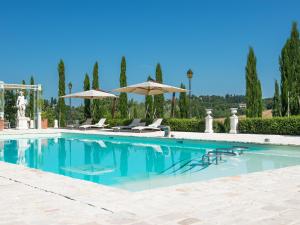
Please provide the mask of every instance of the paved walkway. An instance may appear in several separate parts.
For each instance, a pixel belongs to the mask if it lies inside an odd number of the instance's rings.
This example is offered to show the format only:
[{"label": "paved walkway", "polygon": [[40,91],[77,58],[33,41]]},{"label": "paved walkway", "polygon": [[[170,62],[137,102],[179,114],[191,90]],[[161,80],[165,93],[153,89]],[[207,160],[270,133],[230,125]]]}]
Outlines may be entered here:
[{"label": "paved walkway", "polygon": [[198,182],[137,192],[130,192],[93,183],[31,169],[16,165],[0,162],[0,224],[73,224],[90,225],[102,224],[106,225],[113,224],[125,224],[138,225],[157,224],[161,225],[176,224],[186,225],[191,224],[231,224],[245,225],[256,224],[296,225],[300,223],[300,166],[291,167],[275,170],[255,173],[233,177],[221,178],[203,182]]},{"label": "paved walkway", "polygon": [[[104,224],[159,225],[178,224],[182,225],[197,224],[248,225],[255,224],[296,225],[300,224],[300,166],[289,167],[275,170],[261,172],[232,177],[220,178],[208,181],[183,184],[137,192],[130,192],[93,183],[28,168],[17,165],[0,162],[0,225],[5,224],[70,224],[91,225]],[[269,139],[268,144],[279,144],[300,145],[300,138],[291,136],[230,134],[214,134],[171,132],[177,138],[204,140],[235,141],[241,142],[266,143],[265,138]],[[71,132],[111,135],[126,135],[142,137],[162,137],[164,132],[138,133],[130,133],[93,130],[85,131],[72,130]],[[49,129],[40,131],[34,130],[26,131],[26,137],[35,136],[59,136],[64,132],[70,132],[70,130],[62,130]],[[24,137],[24,131],[6,130],[0,133],[0,138]]]}]

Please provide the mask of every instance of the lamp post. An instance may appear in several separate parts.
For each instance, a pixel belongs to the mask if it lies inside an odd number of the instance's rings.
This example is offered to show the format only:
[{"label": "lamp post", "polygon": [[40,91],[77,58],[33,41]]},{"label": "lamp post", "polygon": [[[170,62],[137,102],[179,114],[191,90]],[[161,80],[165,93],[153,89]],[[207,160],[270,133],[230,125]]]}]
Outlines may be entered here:
[{"label": "lamp post", "polygon": [[191,80],[193,76],[193,72],[190,68],[187,72],[187,76],[189,80],[189,118],[191,118]]},{"label": "lamp post", "polygon": [[[71,98],[69,98],[70,113],[70,120],[72,123],[72,109],[71,106],[72,108],[71,103]],[[72,90],[72,84],[70,81],[68,84],[69,94],[71,94]]]}]

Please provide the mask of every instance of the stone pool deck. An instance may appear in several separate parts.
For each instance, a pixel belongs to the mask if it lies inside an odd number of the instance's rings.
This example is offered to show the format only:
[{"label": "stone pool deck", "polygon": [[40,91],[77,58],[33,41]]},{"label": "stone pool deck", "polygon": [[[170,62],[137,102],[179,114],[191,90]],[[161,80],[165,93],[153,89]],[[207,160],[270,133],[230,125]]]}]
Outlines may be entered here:
[{"label": "stone pool deck", "polygon": [[161,225],[176,224],[184,225],[193,224],[217,224],[244,225],[256,224],[295,225],[300,224],[300,166],[296,166],[232,177],[220,178],[208,181],[183,184],[138,192],[130,192],[93,183],[31,169],[16,165],[0,162],[0,224],[70,224],[93,225],[101,224],[105,225],[114,224],[148,225],[153,224]]},{"label": "stone pool deck", "polygon": [[[188,132],[176,132],[172,131],[171,134],[174,137],[169,137],[171,138],[201,140],[221,141],[236,142],[252,143],[263,144],[288,145],[293,145],[300,146],[300,136],[278,135],[250,134],[238,134],[218,133],[214,133],[210,134],[206,133]],[[85,134],[114,135],[121,136],[148,137],[163,137],[164,133],[163,131],[149,132],[138,133],[132,132],[114,132],[110,129],[101,129],[103,130],[95,129],[88,130],[68,129],[50,129],[36,130],[34,129],[25,131],[19,130],[10,129],[8,130],[0,131],[0,138],[6,138],[17,137],[17,138],[26,136],[27,137],[36,137],[36,135],[48,137],[49,135],[56,136],[62,133],[78,133]],[[266,138],[268,140],[266,143]]]},{"label": "stone pool deck", "polygon": [[[300,224],[300,166],[296,166],[248,174],[232,177],[225,177],[206,181],[182,184],[137,192],[131,192],[41,171],[17,165],[0,162],[0,224],[70,224],[93,225],[102,224],[161,225],[178,224],[183,225],[194,224],[251,225],[258,224],[293,225]],[[209,134],[172,132],[176,138],[188,138],[200,140],[212,140],[263,143],[265,138],[269,138],[271,144],[281,144],[300,145],[299,137],[267,135],[249,135]],[[161,137],[163,132],[143,133],[130,133],[90,130],[92,131],[81,131],[71,130],[73,132],[96,134],[121,135],[126,135],[150,137]],[[40,131],[31,130],[31,135],[38,136],[59,135],[60,132],[70,132],[70,130],[57,130],[49,129]],[[25,134],[21,131],[8,130],[2,133],[0,138],[19,137]]]}]

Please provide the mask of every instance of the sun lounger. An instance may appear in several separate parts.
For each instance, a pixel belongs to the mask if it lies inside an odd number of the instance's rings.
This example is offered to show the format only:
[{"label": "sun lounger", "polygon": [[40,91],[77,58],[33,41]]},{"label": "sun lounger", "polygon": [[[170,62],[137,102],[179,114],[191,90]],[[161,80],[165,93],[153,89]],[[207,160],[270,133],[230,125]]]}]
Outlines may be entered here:
[{"label": "sun lounger", "polygon": [[125,126],[118,126],[112,127],[113,131],[119,131],[123,129],[131,130],[134,127],[140,126],[144,126],[146,124],[144,123],[139,122],[142,120],[140,119],[133,119],[133,120],[129,125]]},{"label": "sun lounger", "polygon": [[80,124],[79,126],[79,121],[77,120],[75,120],[75,123],[71,124],[73,123],[67,124],[67,128],[74,129],[75,128],[79,128]]},{"label": "sun lounger", "polygon": [[133,131],[137,131],[142,132],[144,130],[152,130],[157,131],[155,130],[160,130],[160,126],[163,120],[163,119],[160,118],[160,119],[155,120],[153,123],[147,126],[139,126],[132,128]]},{"label": "sun lounger", "polygon": [[79,127],[82,128],[86,129],[90,128],[103,128],[109,125],[105,124],[106,118],[101,118],[98,123],[89,125],[83,125]]}]

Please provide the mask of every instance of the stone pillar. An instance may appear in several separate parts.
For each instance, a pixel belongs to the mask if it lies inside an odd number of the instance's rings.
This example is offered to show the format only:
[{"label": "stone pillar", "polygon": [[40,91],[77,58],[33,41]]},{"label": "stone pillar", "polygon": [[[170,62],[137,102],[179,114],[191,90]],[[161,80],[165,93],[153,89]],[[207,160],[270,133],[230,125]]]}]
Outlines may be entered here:
[{"label": "stone pillar", "polygon": [[213,117],[211,116],[212,112],[212,109],[206,109],[207,116],[205,118],[205,133],[213,133]]},{"label": "stone pillar", "polygon": [[36,128],[38,129],[42,129],[42,121],[41,117],[42,105],[42,100],[43,102],[42,95],[42,88],[41,84],[38,84],[38,87],[36,91],[36,121],[37,119],[36,124]]},{"label": "stone pillar", "polygon": [[231,112],[232,116],[230,118],[230,131],[229,133],[233,134],[237,134],[238,117],[239,116],[234,115],[237,113],[237,108],[231,108]]},{"label": "stone pillar", "polygon": [[4,106],[5,102],[4,97],[4,82],[2,81],[0,81],[0,120],[4,120]]}]

